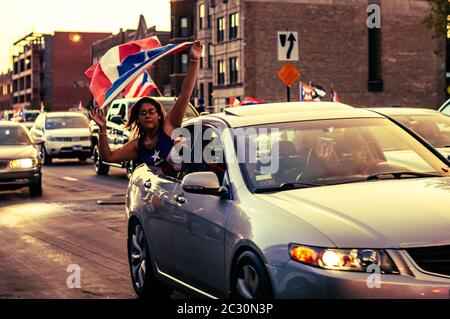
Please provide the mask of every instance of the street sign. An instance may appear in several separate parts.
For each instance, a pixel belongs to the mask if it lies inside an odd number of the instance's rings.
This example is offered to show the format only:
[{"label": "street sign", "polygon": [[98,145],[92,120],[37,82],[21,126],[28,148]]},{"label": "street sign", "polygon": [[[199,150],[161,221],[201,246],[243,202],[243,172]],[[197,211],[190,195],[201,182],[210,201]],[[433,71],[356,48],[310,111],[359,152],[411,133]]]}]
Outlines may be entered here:
[{"label": "street sign", "polygon": [[299,61],[298,38],[298,32],[290,31],[279,31],[277,36],[278,50],[278,61]]},{"label": "street sign", "polygon": [[278,73],[279,78],[289,87],[301,76],[301,74],[294,66],[289,63],[286,63],[280,70]]}]

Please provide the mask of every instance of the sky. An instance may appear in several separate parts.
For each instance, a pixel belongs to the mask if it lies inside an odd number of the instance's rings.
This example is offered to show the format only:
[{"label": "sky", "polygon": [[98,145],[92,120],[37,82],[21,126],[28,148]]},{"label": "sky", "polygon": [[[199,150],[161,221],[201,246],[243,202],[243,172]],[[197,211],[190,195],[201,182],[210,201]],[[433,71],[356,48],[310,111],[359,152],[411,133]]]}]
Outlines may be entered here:
[{"label": "sky", "polygon": [[119,32],[120,28],[127,29],[137,29],[140,14],[144,15],[148,27],[155,25],[159,31],[170,31],[170,0],[63,0],[0,0],[0,72],[6,72],[11,65],[12,47],[14,42],[31,32],[44,33],[52,33],[56,31],[71,31],[110,32],[115,34]]}]

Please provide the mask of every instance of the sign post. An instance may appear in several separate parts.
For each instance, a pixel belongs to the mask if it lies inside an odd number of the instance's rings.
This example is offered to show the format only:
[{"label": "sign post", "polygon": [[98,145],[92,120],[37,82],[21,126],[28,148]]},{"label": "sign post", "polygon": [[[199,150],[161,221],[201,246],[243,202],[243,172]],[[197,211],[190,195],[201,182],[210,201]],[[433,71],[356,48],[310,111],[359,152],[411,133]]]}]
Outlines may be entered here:
[{"label": "sign post", "polygon": [[290,88],[293,83],[301,76],[301,74],[294,66],[289,63],[286,63],[280,70],[278,73],[279,78],[286,84],[287,88],[287,101],[290,102]]}]

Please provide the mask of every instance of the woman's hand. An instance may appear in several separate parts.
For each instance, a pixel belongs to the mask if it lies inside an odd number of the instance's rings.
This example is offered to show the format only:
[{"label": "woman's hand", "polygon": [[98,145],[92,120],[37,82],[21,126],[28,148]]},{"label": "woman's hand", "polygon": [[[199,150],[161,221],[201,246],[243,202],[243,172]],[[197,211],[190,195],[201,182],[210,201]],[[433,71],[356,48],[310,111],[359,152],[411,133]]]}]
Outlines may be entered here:
[{"label": "woman's hand", "polygon": [[90,112],[90,118],[95,121],[100,128],[106,128],[106,120],[104,112],[104,110],[99,108],[99,107],[96,106],[92,108]]},{"label": "woman's hand", "polygon": [[193,60],[199,60],[201,57],[203,46],[200,41],[196,40],[193,44],[190,51],[190,59]]}]

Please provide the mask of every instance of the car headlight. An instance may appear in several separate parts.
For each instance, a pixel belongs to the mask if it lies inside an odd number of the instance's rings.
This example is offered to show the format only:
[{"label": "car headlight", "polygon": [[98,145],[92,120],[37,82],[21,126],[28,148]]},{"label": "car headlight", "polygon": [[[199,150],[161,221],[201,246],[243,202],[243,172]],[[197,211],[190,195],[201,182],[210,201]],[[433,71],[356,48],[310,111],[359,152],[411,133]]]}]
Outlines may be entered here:
[{"label": "car headlight", "polygon": [[36,158],[26,158],[22,159],[19,159],[10,161],[9,166],[9,167],[14,169],[21,168],[21,169],[28,168],[33,168],[37,166],[38,164],[38,159]]},{"label": "car headlight", "polygon": [[366,272],[371,270],[368,268],[372,265],[378,266],[382,274],[399,274],[399,271],[391,259],[385,251],[377,249],[346,249],[324,248],[291,244],[290,247],[290,255],[293,260],[312,266],[331,270],[352,271]]}]

